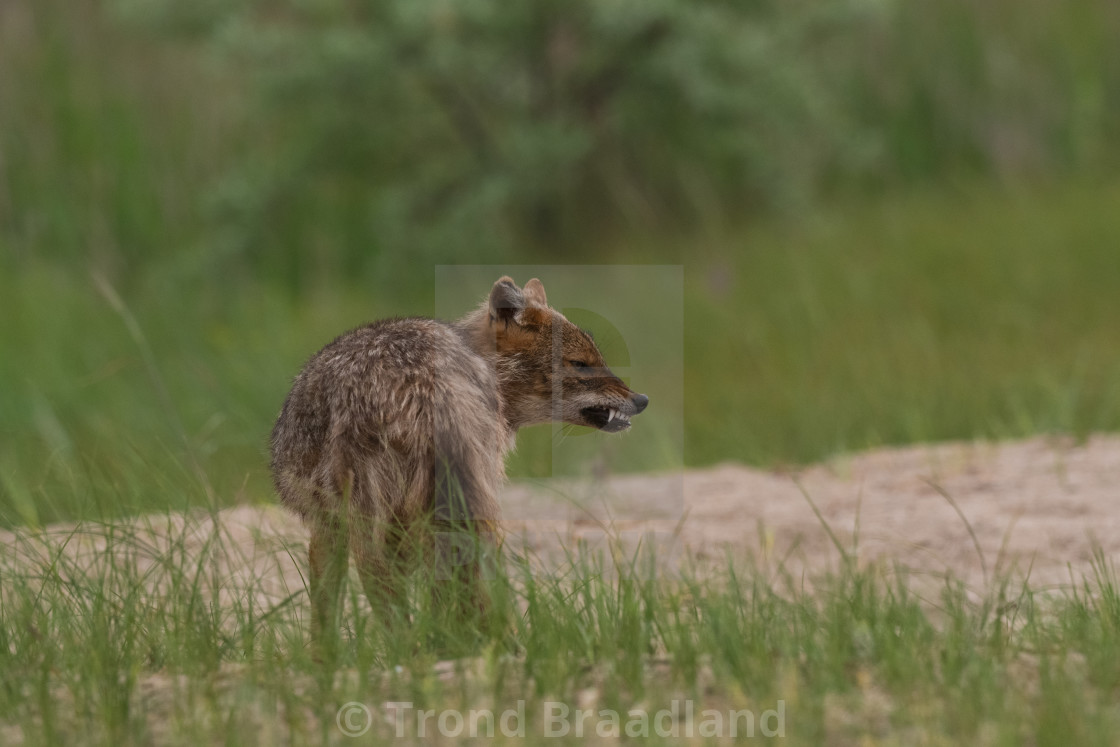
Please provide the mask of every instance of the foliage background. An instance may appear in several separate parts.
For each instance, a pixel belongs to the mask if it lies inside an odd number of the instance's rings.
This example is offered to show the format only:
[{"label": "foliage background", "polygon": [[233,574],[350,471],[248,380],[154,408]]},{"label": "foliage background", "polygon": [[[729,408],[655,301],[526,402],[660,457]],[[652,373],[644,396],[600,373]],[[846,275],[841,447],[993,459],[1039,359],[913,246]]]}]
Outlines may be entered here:
[{"label": "foliage background", "polygon": [[[208,503],[270,500],[263,453],[270,423],[301,360],[338,332],[379,315],[432,312],[432,266],[441,263],[668,263],[685,265],[685,455],[688,465],[735,459],[766,465],[805,462],[841,450],[908,441],[1116,429],[1120,416],[1120,8],[1107,0],[905,3],[892,0],[698,1],[294,0],[176,3],[159,0],[11,0],[0,12],[0,525]],[[552,446],[547,433],[527,434],[511,471],[525,476]],[[611,451],[608,469],[648,468],[637,442]]]}]

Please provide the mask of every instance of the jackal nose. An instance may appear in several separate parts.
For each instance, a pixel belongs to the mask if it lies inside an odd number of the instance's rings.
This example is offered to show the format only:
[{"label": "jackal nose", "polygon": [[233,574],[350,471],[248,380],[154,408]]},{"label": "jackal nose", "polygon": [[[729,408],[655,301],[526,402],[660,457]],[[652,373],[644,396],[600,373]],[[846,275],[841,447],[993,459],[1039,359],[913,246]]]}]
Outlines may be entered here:
[{"label": "jackal nose", "polygon": [[635,394],[630,398],[636,409],[635,414],[640,413],[647,407],[649,400],[648,396],[641,394]]}]

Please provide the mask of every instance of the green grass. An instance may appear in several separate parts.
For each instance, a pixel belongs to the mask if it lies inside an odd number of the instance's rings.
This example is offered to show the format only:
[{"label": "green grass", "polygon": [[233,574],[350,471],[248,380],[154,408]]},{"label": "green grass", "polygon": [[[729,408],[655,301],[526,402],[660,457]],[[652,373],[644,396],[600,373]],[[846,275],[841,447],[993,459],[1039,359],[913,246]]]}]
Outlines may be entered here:
[{"label": "green grass", "polygon": [[[1096,574],[1063,591],[1036,591],[1003,578],[976,590],[949,579],[932,594],[898,567],[853,568],[838,558],[834,573],[805,578],[734,562],[699,573],[614,572],[603,560],[577,554],[568,573],[528,573],[514,564],[499,609],[509,632],[478,644],[474,631],[441,628],[426,614],[407,632],[386,641],[351,587],[345,644],[333,668],[317,664],[306,648],[303,589],[253,602],[264,577],[240,587],[197,560],[198,553],[243,552],[220,530],[200,537],[190,524],[156,547],[119,516],[271,500],[263,453],[267,431],[292,375],[306,356],[340,330],[378,314],[427,312],[421,295],[408,302],[346,289],[301,300],[247,282],[237,294],[175,283],[160,274],[118,293],[94,277],[50,262],[31,262],[0,278],[0,477],[2,523],[39,525],[70,517],[93,519],[67,545],[101,539],[80,555],[57,550],[62,527],[45,550],[21,529],[0,578],[0,741],[33,744],[349,744],[334,722],[341,704],[409,700],[418,709],[505,709],[525,699],[527,742],[543,742],[545,703],[615,710],[670,708],[673,699],[694,699],[697,709],[764,711],[784,702],[787,741],[796,744],[1109,744],[1120,727],[1114,659],[1120,654],[1120,594],[1110,561],[1098,557]],[[1078,433],[1118,427],[1120,370],[1116,186],[1066,184],[1017,193],[992,188],[897,198],[877,205],[834,210],[804,225],[773,224],[702,249],[686,263],[684,411],[689,462],[734,458],[765,464],[811,460],[835,451],[891,442],[1062,431]],[[615,468],[627,468],[630,438],[612,441]],[[527,450],[553,446],[546,430],[526,440]],[[17,549],[38,559],[12,566]]]},{"label": "green grass", "polygon": [[702,262],[688,264],[690,280],[686,304],[686,397],[688,462],[703,463],[719,458],[738,458],[757,463],[814,461],[836,451],[886,444],[981,437],[1004,438],[1051,431],[1079,434],[1120,427],[1120,272],[1120,188],[1115,184],[1051,185],[1015,190],[974,187],[894,197],[873,205],[839,206],[795,226],[763,228],[727,239]]},{"label": "green grass", "polygon": [[[433,627],[427,615],[389,636],[358,603],[355,583],[348,586],[355,610],[345,616],[343,647],[331,664],[317,663],[306,646],[303,593],[279,597],[261,576],[236,579],[214,571],[208,559],[247,552],[222,532],[192,520],[157,542],[126,522],[90,525],[44,539],[24,534],[9,547],[0,591],[0,731],[6,744],[348,744],[334,721],[338,708],[352,700],[379,711],[386,701],[410,701],[416,709],[505,710],[524,700],[526,744],[547,743],[543,712],[557,701],[571,708],[656,711],[671,708],[673,699],[694,701],[695,711],[752,709],[756,717],[782,704],[788,744],[1109,744],[1120,725],[1114,655],[1120,651],[1120,607],[1115,572],[1102,556],[1084,586],[1042,594],[1004,579],[985,589],[968,589],[949,578],[933,596],[917,596],[902,568],[837,563],[835,571],[808,579],[790,576],[779,566],[724,565],[701,573],[688,568],[651,574],[647,566],[622,556],[619,567],[595,554],[573,551],[567,572],[528,571],[516,563],[493,580],[501,633],[479,639],[475,630]],[[379,721],[371,735],[391,738],[393,726]],[[404,743],[422,743],[409,720]]]},{"label": "green grass", "polygon": [[[595,434],[560,441],[548,427],[524,432],[510,474],[534,475],[553,453],[584,453],[573,468],[588,471],[598,458],[615,471],[679,466],[679,422],[656,409],[657,402],[683,401],[685,462],[696,466],[729,458],[762,465],[808,462],[842,451],[886,444],[952,439],[1017,437],[1041,432],[1086,433],[1120,427],[1120,254],[1120,186],[1061,184],[1016,193],[988,187],[897,198],[873,206],[837,207],[801,225],[773,223],[705,245],[684,261],[684,381],[655,365],[629,372],[632,383],[655,402],[625,440]],[[345,329],[382,315],[432,312],[430,293],[370,292],[346,286],[295,301],[267,285],[245,281],[236,290],[176,280],[157,271],[137,286],[107,294],[92,274],[50,262],[25,262],[0,282],[0,524],[44,523],[68,517],[99,517],[178,507],[272,500],[265,455],[268,432],[294,374],[310,354]],[[677,261],[691,241],[643,249],[661,261]],[[554,303],[594,309],[596,298],[552,298]],[[422,268],[401,283],[421,289],[431,276]],[[109,302],[115,292],[123,298],[121,310]],[[627,262],[625,246],[611,255]]]}]

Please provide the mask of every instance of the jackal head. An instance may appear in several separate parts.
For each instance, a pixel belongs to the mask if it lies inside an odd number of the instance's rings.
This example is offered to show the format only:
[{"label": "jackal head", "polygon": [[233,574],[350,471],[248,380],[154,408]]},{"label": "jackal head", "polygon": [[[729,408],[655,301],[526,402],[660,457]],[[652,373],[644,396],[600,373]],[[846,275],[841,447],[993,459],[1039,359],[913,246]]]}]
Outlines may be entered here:
[{"label": "jackal head", "polygon": [[508,277],[502,277],[494,284],[485,308],[485,338],[496,358],[496,364],[508,421],[512,427],[555,421],[592,427],[608,432],[619,432],[630,428],[630,418],[647,408],[648,396],[633,391],[611,372],[591,336],[548,305],[543,285],[536,277],[520,288]]}]

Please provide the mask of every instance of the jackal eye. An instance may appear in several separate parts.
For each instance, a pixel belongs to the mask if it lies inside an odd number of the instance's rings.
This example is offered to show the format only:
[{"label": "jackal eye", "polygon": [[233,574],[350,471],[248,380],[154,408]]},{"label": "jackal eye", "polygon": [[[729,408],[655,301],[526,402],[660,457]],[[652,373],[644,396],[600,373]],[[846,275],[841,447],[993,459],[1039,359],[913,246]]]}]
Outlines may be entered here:
[{"label": "jackal eye", "polygon": [[580,360],[570,360],[567,362],[578,370],[589,370],[591,367],[587,362]]}]

